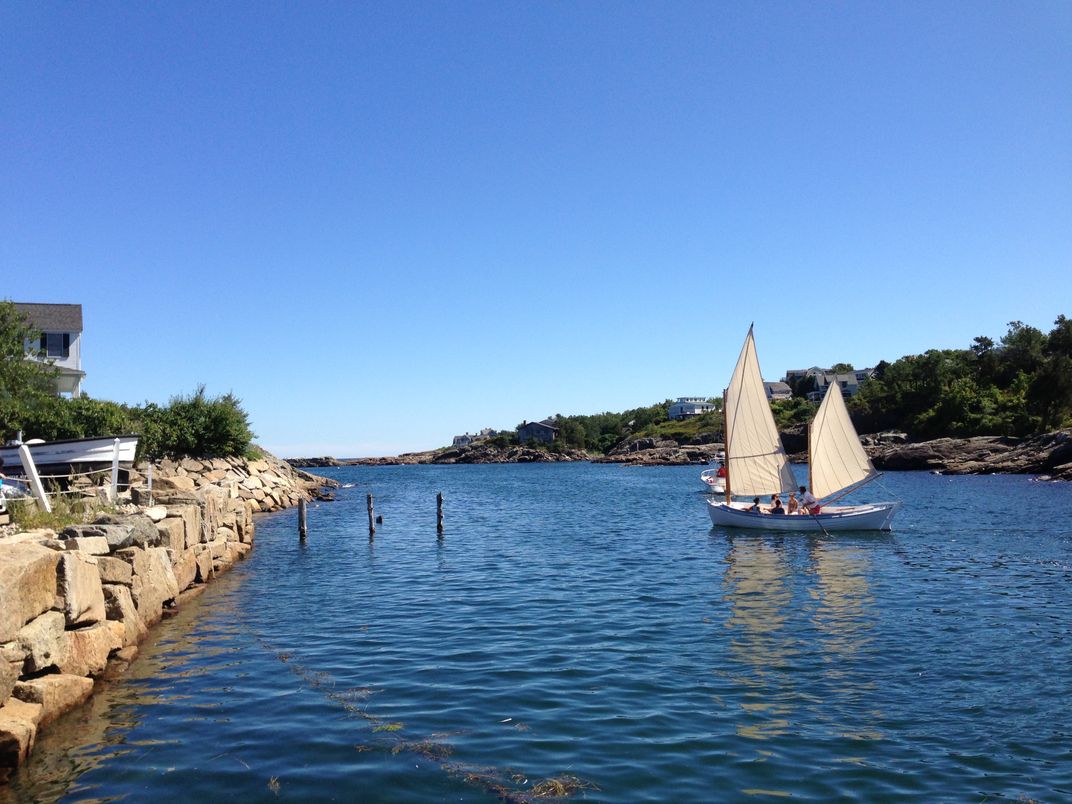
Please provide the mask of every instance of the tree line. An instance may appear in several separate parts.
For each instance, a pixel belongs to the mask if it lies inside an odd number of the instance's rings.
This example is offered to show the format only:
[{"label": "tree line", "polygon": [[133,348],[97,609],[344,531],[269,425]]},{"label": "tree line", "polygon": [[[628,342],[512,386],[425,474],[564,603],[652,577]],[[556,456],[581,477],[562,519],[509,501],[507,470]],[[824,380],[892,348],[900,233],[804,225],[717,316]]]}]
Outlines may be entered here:
[{"label": "tree line", "polygon": [[47,362],[26,359],[28,348],[31,352],[41,336],[21,316],[11,301],[0,301],[0,438],[6,442],[23,433],[25,438],[40,438],[47,441],[126,434],[139,434],[139,457],[154,459],[170,456],[227,457],[253,454],[253,433],[239,399],[230,393],[215,397],[207,396],[203,384],[187,395],[175,395],[166,406],[150,403],[132,406],[82,395],[76,398],[59,397],[54,393],[56,369]]},{"label": "tree line", "polygon": [[[1007,333],[996,341],[989,336],[977,336],[967,349],[935,349],[876,365],[874,377],[861,383],[858,394],[846,403],[857,430],[862,434],[901,429],[914,439],[984,435],[1026,436],[1072,426],[1072,319],[1059,315],[1048,333],[1018,321],[1009,322]],[[617,413],[550,417],[559,430],[557,445],[603,453],[626,438],[656,437],[685,441],[705,433],[722,433],[721,399],[713,399],[716,410],[682,422],[668,421],[669,401]],[[811,421],[819,405],[806,399],[805,394],[816,388],[814,377],[798,378],[792,399],[771,402],[778,429],[785,430]],[[839,362],[830,371],[853,372],[853,365]]]}]

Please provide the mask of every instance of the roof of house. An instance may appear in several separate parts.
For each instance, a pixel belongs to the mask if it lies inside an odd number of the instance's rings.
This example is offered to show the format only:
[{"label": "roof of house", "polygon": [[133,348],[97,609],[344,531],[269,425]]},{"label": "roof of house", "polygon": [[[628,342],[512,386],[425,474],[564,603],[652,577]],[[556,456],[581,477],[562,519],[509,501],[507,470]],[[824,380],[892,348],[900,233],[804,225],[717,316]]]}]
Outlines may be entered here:
[{"label": "roof of house", "polygon": [[773,392],[781,391],[782,392],[791,392],[790,386],[786,383],[781,381],[765,381],[764,385]]},{"label": "roof of house", "polygon": [[15,308],[20,313],[37,329],[48,332],[81,332],[83,328],[82,313],[82,305],[76,304],[16,303]]},{"label": "roof of house", "polygon": [[536,426],[551,429],[557,431],[559,428],[550,423],[550,420],[544,420],[538,422],[534,421],[523,424],[521,429],[529,427]]}]

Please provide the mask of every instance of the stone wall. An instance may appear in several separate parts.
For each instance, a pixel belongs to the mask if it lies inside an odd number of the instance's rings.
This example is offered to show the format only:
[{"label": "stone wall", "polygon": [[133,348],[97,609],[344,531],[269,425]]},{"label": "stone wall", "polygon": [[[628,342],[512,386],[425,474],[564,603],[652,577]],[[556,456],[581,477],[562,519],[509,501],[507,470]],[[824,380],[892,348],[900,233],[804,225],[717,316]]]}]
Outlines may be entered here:
[{"label": "stone wall", "polygon": [[[331,499],[324,487],[337,485],[334,481],[314,476],[291,467],[288,463],[266,453],[263,458],[256,460],[234,458],[163,460],[153,464],[153,491],[177,491],[192,492],[208,486],[215,486],[226,490],[232,498],[250,502],[254,512],[269,512],[295,506],[301,498]],[[147,502],[144,485],[147,480],[148,466],[143,464],[131,473],[130,483],[135,487],[136,501]]]},{"label": "stone wall", "polygon": [[[205,583],[250,553],[254,537],[253,511],[284,505],[296,493],[265,480],[266,471],[254,470],[230,483],[226,474],[239,468],[203,468],[174,476],[187,479],[222,470],[223,485],[179,481],[157,485],[152,506],[138,508],[136,513],[98,515],[93,523],[69,526],[60,533],[46,530],[0,537],[0,784],[29,756],[39,729],[90,696],[97,678],[124,670],[137,654],[137,646],[152,625],[200,591]],[[149,497],[144,490],[135,488],[133,497]],[[256,476],[262,485],[248,482]]]}]

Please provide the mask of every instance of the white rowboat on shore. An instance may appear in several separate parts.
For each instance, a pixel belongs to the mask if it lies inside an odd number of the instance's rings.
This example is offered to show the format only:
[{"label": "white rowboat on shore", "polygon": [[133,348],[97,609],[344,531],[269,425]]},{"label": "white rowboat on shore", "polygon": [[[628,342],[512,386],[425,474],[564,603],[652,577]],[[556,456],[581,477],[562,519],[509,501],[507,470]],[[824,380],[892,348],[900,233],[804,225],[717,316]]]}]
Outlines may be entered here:
[{"label": "white rowboat on shore", "polygon": [[[58,440],[50,442],[35,440],[24,442],[30,451],[33,462],[37,467],[63,465],[112,464],[116,441],[119,441],[119,463],[134,463],[138,439],[137,434],[95,438]],[[22,466],[22,460],[19,454],[19,444],[8,444],[0,448],[0,455],[6,467]]]}]

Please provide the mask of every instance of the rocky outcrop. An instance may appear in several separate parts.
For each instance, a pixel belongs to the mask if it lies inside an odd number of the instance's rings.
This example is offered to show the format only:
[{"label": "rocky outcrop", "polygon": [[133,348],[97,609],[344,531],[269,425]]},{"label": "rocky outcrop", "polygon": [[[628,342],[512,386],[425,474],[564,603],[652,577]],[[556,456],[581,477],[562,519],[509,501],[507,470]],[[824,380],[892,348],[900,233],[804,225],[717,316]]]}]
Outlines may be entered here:
[{"label": "rocky outcrop", "polygon": [[489,464],[567,462],[592,460],[586,451],[566,449],[554,452],[527,446],[498,447],[482,443],[470,445],[394,456],[338,460],[334,458],[309,458],[287,459],[296,466],[392,465],[441,464]]},{"label": "rocky outcrop", "polygon": [[348,460],[342,460],[329,456],[321,457],[289,458],[285,460],[293,467],[308,468],[337,467],[340,466],[350,465],[353,463]]},{"label": "rocky outcrop", "polygon": [[[68,527],[60,535],[48,530],[0,536],[0,784],[32,749],[39,727],[88,698],[96,679],[126,667],[136,654],[136,647],[154,623],[175,610],[182,600],[251,551],[254,535],[254,501],[245,499],[233,486],[202,483],[183,475],[195,488],[162,490],[153,508],[100,515],[96,521]],[[279,491],[275,498],[289,500],[289,495]]]},{"label": "rocky outcrop", "polygon": [[687,442],[680,443],[671,439],[659,439],[650,437],[624,440],[611,449],[605,456],[595,458],[593,462],[608,463],[617,463],[625,465],[673,465],[706,464],[713,460],[723,447],[721,443],[714,440],[714,434],[703,434]]},{"label": "rocky outcrop", "polygon": [[952,474],[983,474],[1000,473],[1037,474],[1052,479],[1072,480],[1072,430],[1067,429],[1023,439],[994,436],[987,436],[959,439],[945,438],[919,443],[868,443],[862,438],[875,466],[881,469],[902,470],[929,470]]}]

